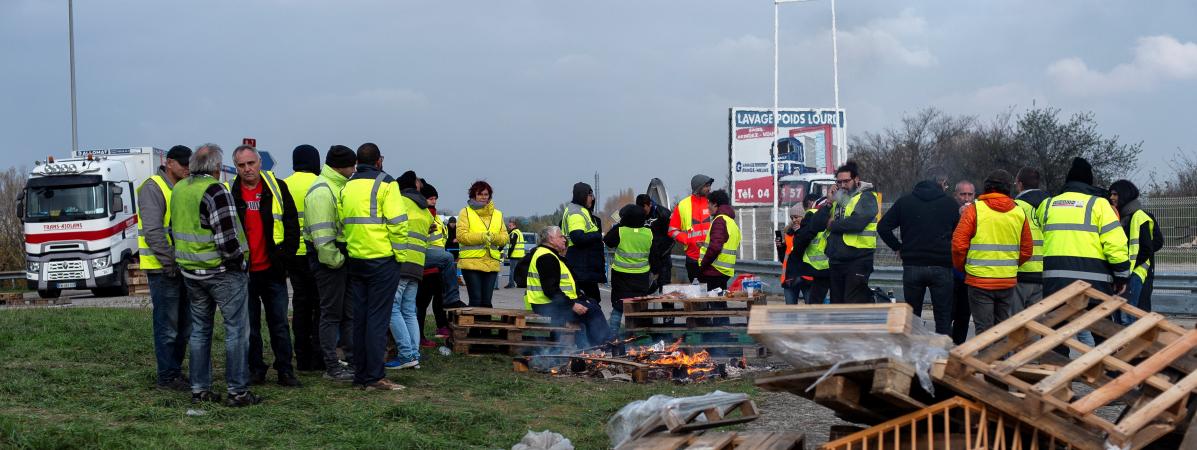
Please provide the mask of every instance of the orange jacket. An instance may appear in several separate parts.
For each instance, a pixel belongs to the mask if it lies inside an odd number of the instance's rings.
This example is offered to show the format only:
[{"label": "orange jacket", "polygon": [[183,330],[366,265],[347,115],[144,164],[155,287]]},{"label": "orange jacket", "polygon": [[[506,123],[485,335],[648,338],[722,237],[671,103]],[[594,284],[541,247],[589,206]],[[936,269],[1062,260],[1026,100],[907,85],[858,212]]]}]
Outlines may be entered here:
[{"label": "orange jacket", "polygon": [[697,260],[699,256],[699,244],[704,242],[711,226],[711,216],[708,207],[708,198],[695,195],[691,195],[681,201],[689,201],[691,205],[692,224],[689,231],[682,231],[681,216],[676,205],[672,212],[668,230],[668,235],[686,247],[686,256],[692,260]]},{"label": "orange jacket", "polygon": [[[955,229],[952,240],[952,258],[954,267],[963,273],[968,250],[972,239],[975,235],[977,227],[977,214],[975,205],[969,204],[965,208]],[[1017,277],[1005,278],[988,278],[976,277],[966,274],[965,284],[987,290],[999,290],[1015,287],[1017,283]],[[991,209],[1001,212],[1009,211],[1018,206],[1009,196],[999,193],[988,193],[978,197],[976,201],[984,201]],[[1023,264],[1033,256],[1033,241],[1029,226],[1029,221],[1024,223],[1020,241],[1019,264]]]}]

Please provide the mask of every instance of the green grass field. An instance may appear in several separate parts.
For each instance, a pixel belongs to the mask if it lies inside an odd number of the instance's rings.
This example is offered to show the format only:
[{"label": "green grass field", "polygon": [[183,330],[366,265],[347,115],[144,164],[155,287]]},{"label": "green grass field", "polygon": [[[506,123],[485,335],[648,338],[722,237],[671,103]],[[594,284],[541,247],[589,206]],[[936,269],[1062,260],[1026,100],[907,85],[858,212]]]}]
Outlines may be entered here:
[{"label": "green grass field", "polygon": [[[567,436],[580,449],[608,448],[604,427],[611,415],[628,402],[658,394],[679,396],[698,395],[717,389],[732,392],[754,392],[746,380],[680,386],[664,382],[642,385],[513,373],[509,356],[448,356],[427,351],[421,371],[405,371],[389,376],[409,389],[397,392],[366,392],[321,379],[317,373],[300,374],[304,387],[288,390],[272,383],[253,389],[266,400],[260,405],[239,409],[204,403],[202,416],[187,416],[192,407],[189,394],[155,389],[150,309],[57,308],[0,311],[0,448],[185,448],[276,447],[457,449],[462,448],[509,448],[529,430],[551,430]],[[216,344],[215,351],[214,391],[223,392],[223,345]]]}]

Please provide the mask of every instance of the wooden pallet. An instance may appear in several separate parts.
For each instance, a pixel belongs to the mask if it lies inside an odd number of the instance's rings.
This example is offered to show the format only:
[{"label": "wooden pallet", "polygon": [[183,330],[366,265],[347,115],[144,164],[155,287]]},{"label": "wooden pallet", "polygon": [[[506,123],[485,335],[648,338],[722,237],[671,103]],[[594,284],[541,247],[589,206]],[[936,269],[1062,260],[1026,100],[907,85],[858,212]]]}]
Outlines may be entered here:
[{"label": "wooden pallet", "polygon": [[830,441],[821,446],[820,450],[856,450],[863,449],[886,450],[933,448],[939,450],[970,450],[979,449],[1002,450],[1050,450],[1067,447],[1067,445],[1033,427],[986,407],[983,403],[972,401],[959,397],[949,399],[871,427]]},{"label": "wooden pallet", "polygon": [[[953,388],[1081,449],[1102,449],[1107,438],[1114,445],[1141,449],[1186,421],[1188,397],[1197,386],[1197,360],[1193,354],[1197,346],[1197,330],[1187,330],[1172,323],[1155,313],[1148,313],[1126,304],[1125,300],[1096,291],[1085,282],[1076,282],[952,350],[941,380]],[[1036,362],[1059,365],[1059,369],[1035,383],[1016,376],[1018,370]],[[1121,398],[1129,406],[1117,421],[1110,421],[1094,413],[1098,408],[1112,404]],[[1105,340],[1094,348],[1075,339],[1078,333],[1087,330]],[[1117,310],[1138,320],[1125,328],[1108,319]],[[1077,359],[1070,360],[1052,351],[1061,345],[1081,353]],[[1093,390],[1078,398],[1073,389],[1075,383],[1087,385]]]},{"label": "wooden pallet", "polygon": [[881,303],[879,304],[839,304],[793,305],[771,305],[753,309],[748,331],[749,335],[758,336],[773,333],[788,333],[797,332],[810,333],[824,331],[851,331],[863,334],[872,333],[909,334],[914,328],[914,316],[909,305],[902,303]]},{"label": "wooden pallet", "polygon": [[666,433],[652,434],[623,444],[616,450],[801,450],[805,449],[805,439],[803,433],[787,432],[732,432],[709,432],[677,435]]},{"label": "wooden pallet", "polygon": [[536,348],[549,348],[572,349],[575,343],[574,338],[580,327],[575,324],[567,324],[563,326],[553,326],[548,323],[549,317],[540,316],[526,310],[469,307],[449,310],[451,335],[450,344],[454,352],[467,354],[504,353],[516,355],[534,352]]},{"label": "wooden pallet", "polygon": [[[765,390],[793,393],[835,411],[837,416],[854,423],[877,424],[896,416],[923,408],[935,401],[936,397],[924,390],[918,382],[914,367],[894,359],[877,359],[841,364],[832,375],[824,377],[833,365],[770,372],[756,376],[753,383]],[[813,389],[808,389],[817,382]]]}]

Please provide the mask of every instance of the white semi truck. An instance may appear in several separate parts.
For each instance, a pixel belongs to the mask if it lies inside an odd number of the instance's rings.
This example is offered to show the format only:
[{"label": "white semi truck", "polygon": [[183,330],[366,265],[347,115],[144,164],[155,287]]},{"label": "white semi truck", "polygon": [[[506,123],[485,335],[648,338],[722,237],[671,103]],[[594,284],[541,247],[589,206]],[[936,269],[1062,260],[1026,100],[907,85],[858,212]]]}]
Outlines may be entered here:
[{"label": "white semi truck", "polygon": [[30,172],[20,207],[24,228],[27,259],[26,277],[29,289],[36,289],[42,298],[58,297],[63,289],[88,289],[98,296],[119,296],[128,294],[127,268],[137,260],[138,253],[135,190],[147,179],[155,173],[166,155],[163,150],[150,147],[135,147],[77,151],[68,159],[57,160],[51,157],[37,163]]}]

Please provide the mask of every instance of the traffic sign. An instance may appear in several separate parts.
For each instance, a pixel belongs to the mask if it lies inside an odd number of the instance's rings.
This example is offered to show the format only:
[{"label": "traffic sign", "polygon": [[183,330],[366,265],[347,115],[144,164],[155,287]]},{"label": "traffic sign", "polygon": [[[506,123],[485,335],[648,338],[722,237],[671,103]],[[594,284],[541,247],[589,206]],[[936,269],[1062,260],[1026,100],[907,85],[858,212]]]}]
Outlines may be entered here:
[{"label": "traffic sign", "polygon": [[256,147],[256,139],[247,137],[242,139],[243,144],[241,145],[247,145],[252,147]]},{"label": "traffic sign", "polygon": [[261,170],[272,170],[273,166],[275,165],[275,161],[271,155],[268,151],[258,150],[261,158]]}]

